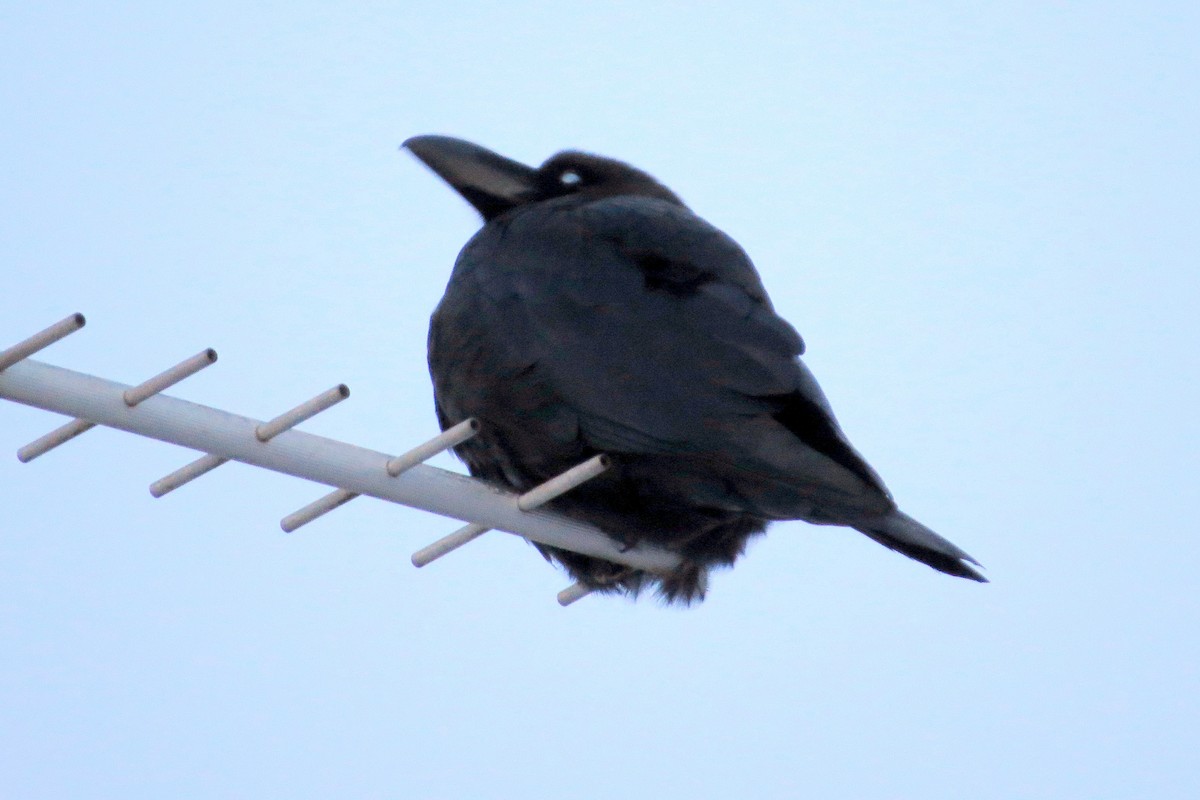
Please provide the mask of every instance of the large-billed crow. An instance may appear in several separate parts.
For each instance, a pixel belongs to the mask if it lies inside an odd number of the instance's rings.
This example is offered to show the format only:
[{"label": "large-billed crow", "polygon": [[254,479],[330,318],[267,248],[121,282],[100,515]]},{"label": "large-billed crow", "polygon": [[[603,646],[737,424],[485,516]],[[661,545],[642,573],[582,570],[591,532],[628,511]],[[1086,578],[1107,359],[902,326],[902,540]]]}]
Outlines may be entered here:
[{"label": "large-billed crow", "polygon": [[668,601],[690,602],[704,597],[710,567],[732,564],[769,521],[794,519],[853,527],[876,541],[945,573],[985,582],[968,554],[900,511],[877,474],[849,444],[814,377],[799,358],[805,346],[793,328],[776,314],[753,264],[735,241],[690,211],[676,195],[649,175],[622,162],[574,151],[561,152],[535,169],[465,141],[443,136],[417,136],[404,145],[481,213],[485,225],[462,249],[429,330],[428,353],[437,413],[443,429],[469,416],[481,420],[482,432],[456,450],[474,476],[524,491],[601,451],[612,456],[614,468],[553,502],[555,509],[591,523],[628,546],[644,539],[680,553],[683,565],[671,574],[652,574],[542,545],[540,550],[592,588],[633,593],[652,583]]}]

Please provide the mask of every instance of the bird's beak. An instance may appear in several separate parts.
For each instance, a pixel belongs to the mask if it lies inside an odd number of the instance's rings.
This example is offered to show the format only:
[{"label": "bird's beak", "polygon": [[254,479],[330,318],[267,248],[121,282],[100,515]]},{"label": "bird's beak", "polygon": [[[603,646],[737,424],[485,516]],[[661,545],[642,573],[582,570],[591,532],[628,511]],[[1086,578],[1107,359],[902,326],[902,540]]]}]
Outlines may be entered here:
[{"label": "bird's beak", "polygon": [[514,207],[533,199],[536,191],[536,169],[502,156],[485,148],[457,138],[435,135],[423,135],[410,138],[402,144],[477,209],[487,222]]}]

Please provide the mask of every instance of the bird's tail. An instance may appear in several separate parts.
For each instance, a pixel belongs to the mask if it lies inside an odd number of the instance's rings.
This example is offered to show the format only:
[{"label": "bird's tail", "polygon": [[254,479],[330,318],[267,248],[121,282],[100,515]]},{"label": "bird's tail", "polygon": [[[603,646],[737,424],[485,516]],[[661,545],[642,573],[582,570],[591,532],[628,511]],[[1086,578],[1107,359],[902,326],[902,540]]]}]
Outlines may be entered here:
[{"label": "bird's tail", "polygon": [[881,544],[944,573],[986,583],[987,579],[972,566],[981,566],[976,560],[955,545],[907,515],[897,510],[889,515],[855,527],[859,531]]}]

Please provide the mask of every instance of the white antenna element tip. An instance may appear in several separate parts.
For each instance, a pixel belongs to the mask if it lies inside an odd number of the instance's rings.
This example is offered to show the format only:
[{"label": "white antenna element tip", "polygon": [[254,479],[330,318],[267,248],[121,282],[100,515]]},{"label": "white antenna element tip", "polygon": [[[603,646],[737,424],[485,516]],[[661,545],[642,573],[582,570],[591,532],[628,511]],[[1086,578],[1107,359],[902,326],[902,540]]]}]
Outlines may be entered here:
[{"label": "white antenna element tip", "polygon": [[592,593],[595,589],[582,582],[578,582],[557,593],[557,601],[561,606],[566,607],[583,598]]},{"label": "white antenna element tip", "polygon": [[13,346],[0,352],[0,372],[82,328],[86,322],[82,314],[76,313],[68,317]]}]

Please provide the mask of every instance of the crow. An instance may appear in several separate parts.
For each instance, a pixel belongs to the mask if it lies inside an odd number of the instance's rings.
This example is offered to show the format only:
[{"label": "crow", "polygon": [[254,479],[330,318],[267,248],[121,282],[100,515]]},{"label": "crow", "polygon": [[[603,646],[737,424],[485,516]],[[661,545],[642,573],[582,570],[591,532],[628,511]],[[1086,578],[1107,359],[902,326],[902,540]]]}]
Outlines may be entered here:
[{"label": "crow", "polygon": [[559,152],[536,169],[455,137],[426,135],[409,138],[403,145],[474,207],[485,222],[456,259],[446,290],[431,319],[427,353],[438,419],[443,429],[471,416],[483,423],[480,434],[455,449],[473,476],[523,492],[597,453],[609,454],[613,468],[552,502],[551,508],[594,525],[627,547],[647,541],[679,553],[682,565],[669,574],[655,574],[540,544],[540,552],[592,589],[633,595],[652,586],[666,602],[689,604],[705,597],[709,569],[732,565],[770,521],[800,519],[814,524],[850,526],[887,547],[950,575],[986,582],[970,555],[900,511],[878,475],[849,443],[817,382],[800,358],[806,346],[793,327],[776,313],[753,264],[737,242],[693,213],[676,194],[648,174],[620,161],[577,151]]}]

